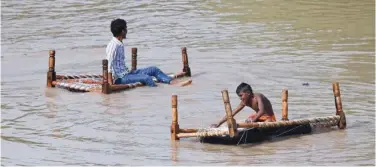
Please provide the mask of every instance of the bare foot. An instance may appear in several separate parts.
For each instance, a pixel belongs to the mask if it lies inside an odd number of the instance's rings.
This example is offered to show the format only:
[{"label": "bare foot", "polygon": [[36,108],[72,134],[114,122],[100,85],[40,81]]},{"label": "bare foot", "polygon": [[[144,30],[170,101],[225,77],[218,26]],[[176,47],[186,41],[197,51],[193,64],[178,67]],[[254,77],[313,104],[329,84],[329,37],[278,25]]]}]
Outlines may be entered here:
[{"label": "bare foot", "polygon": [[171,80],[169,84],[172,85],[178,84],[180,82],[178,80],[174,79],[172,80]]},{"label": "bare foot", "polygon": [[188,80],[181,82],[180,85],[181,86],[183,87],[191,84],[192,83],[192,79],[188,79]]},{"label": "bare foot", "polygon": [[177,85],[178,84],[180,86],[186,86],[192,83],[192,79],[184,80],[185,81],[180,81],[176,79],[175,79],[171,81],[170,84],[171,85]]}]

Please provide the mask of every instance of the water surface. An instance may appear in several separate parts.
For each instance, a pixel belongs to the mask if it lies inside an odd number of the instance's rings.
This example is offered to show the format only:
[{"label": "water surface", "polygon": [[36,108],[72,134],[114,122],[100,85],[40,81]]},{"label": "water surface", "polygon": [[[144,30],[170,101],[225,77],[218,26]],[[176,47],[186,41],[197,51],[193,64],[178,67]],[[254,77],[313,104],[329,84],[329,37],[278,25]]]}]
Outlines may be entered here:
[{"label": "water surface", "polygon": [[[374,2],[369,0],[353,1],[270,1],[194,1],[83,1],[72,0],[68,1],[2,1],[1,92],[2,138],[1,142],[2,164],[8,165],[248,165],[375,165],[375,79]],[[194,128],[205,127],[219,120],[225,114],[220,91],[228,88],[233,109],[239,102],[234,90],[240,82],[250,82],[255,92],[262,92],[271,100],[277,119],[281,119],[281,93],[284,88],[289,89],[289,119],[295,119],[334,115],[335,111],[331,83],[340,82],[343,106],[347,120],[347,130],[334,129],[330,131],[255,144],[232,146],[213,145],[200,143],[195,139],[184,139],[176,143],[170,143],[171,105],[171,94],[177,94],[179,102],[179,123],[181,128]],[[127,58],[130,65],[130,52],[132,47],[138,47],[138,68],[155,65],[167,72],[176,72],[182,69],[180,47],[187,47],[191,69],[194,76],[192,85],[184,88],[162,85],[158,88],[144,87],[108,95],[92,93],[74,93],[61,89],[46,88],[46,73],[48,69],[48,49],[56,49],[56,70],[58,74],[101,73],[101,61],[105,56],[105,48],[111,37],[109,26],[112,19],[117,18],[127,19],[129,32],[126,42]],[[234,118],[240,121],[253,111],[247,108]],[[308,81],[309,86],[301,86]]]}]

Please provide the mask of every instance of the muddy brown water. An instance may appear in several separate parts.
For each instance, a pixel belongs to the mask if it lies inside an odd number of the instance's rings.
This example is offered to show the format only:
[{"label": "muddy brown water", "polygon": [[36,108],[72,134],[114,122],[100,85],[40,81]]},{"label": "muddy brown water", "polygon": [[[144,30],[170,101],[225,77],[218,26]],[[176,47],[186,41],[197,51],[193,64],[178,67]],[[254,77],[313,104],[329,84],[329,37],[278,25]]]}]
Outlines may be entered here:
[{"label": "muddy brown water", "polygon": [[[375,165],[375,79],[374,4],[371,0],[349,1],[264,1],[260,0],[254,1],[112,1],[37,1],[2,1],[1,64],[1,155],[2,165],[294,165]],[[335,111],[331,82],[340,82],[343,106],[347,119],[347,130],[334,129],[330,131],[254,144],[231,146],[204,144],[193,138],[170,143],[171,105],[171,94],[178,94],[179,125],[183,128],[202,128],[216,122],[225,114],[220,91],[228,88],[233,109],[240,102],[235,93],[236,86],[242,81],[250,83],[255,92],[261,92],[271,100],[277,119],[281,119],[281,93],[283,88],[289,89],[289,119],[295,119],[334,115]],[[193,84],[184,88],[162,85],[158,88],[144,87],[108,95],[92,93],[74,93],[61,89],[46,89],[46,74],[48,67],[48,49],[56,49],[56,72],[62,74],[101,73],[101,61],[105,56],[105,47],[111,37],[109,26],[111,20],[118,17],[128,20],[129,35],[126,44],[128,65],[130,65],[130,52],[132,47],[138,47],[138,68],[154,65],[167,72],[177,72],[182,68],[180,48],[186,46],[193,75]],[[240,121],[253,111],[247,108],[234,118]],[[301,84],[309,82],[309,87]]]}]

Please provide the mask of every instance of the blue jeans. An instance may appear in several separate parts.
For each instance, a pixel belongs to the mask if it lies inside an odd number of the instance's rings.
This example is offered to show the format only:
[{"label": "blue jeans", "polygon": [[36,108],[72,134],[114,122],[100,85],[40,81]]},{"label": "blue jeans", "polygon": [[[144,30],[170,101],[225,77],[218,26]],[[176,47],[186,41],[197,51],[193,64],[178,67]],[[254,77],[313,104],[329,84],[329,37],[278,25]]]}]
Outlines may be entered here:
[{"label": "blue jeans", "polygon": [[138,69],[134,71],[132,71],[121,78],[118,78],[115,82],[115,84],[129,84],[133,83],[140,82],[148,86],[155,87],[156,85],[154,81],[153,80],[153,76],[159,81],[157,82],[165,83],[169,84],[171,81],[173,79],[161,71],[158,67],[152,66],[150,67],[145,68],[141,69]]}]

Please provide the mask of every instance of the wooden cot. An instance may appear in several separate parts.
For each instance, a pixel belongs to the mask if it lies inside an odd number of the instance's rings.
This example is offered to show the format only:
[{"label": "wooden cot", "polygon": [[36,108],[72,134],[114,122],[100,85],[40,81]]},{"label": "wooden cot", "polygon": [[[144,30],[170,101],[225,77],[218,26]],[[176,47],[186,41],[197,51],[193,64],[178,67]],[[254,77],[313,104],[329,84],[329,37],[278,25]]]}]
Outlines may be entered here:
[{"label": "wooden cot", "polygon": [[[55,67],[55,50],[49,50],[49,68],[47,74],[47,87],[52,88],[56,87],[66,89],[73,92],[100,92],[105,94],[109,94],[116,91],[120,91],[138,87],[145,85],[139,82],[131,84],[114,84],[112,80],[112,73],[108,71],[108,60],[103,58],[102,63],[102,74],[86,74],[72,75],[56,74]],[[189,66],[188,59],[187,50],[185,46],[181,50],[182,56],[182,60],[183,64],[182,73],[176,74],[167,74],[173,78],[191,77],[191,70]],[[132,66],[131,70],[137,70],[137,48],[132,48]],[[154,77],[154,81],[157,82],[157,81]]]},{"label": "wooden cot", "polygon": [[222,90],[222,96],[225,108],[227,119],[227,127],[211,128],[200,128],[188,129],[180,128],[178,121],[178,110],[177,95],[172,95],[172,123],[170,128],[171,140],[176,141],[182,138],[198,138],[200,142],[213,144],[234,145],[260,142],[278,137],[302,134],[307,134],[311,133],[313,128],[329,128],[333,126],[338,126],[339,129],[345,129],[346,125],[346,121],[345,114],[342,109],[342,105],[340,91],[338,82],[332,83],[336,111],[335,115],[323,117],[319,117],[304,119],[288,120],[288,105],[287,101],[288,97],[288,90],[284,89],[282,92],[282,120],[275,122],[256,122],[248,123],[238,122],[233,118],[232,111],[229,99],[228,90]]}]

